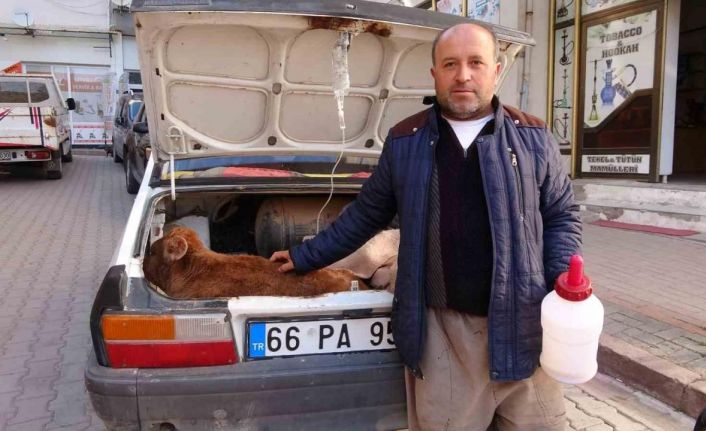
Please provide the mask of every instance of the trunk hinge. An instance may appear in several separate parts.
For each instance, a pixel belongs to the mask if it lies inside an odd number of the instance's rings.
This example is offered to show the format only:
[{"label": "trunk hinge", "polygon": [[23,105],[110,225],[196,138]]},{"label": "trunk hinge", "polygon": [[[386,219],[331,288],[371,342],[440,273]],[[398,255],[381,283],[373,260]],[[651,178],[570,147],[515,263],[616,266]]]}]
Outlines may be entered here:
[{"label": "trunk hinge", "polygon": [[[170,177],[171,198],[174,202],[176,198],[175,187],[175,181],[174,154],[187,154],[185,138],[181,129],[176,126],[171,126],[168,130],[167,137],[170,143],[170,149],[167,151],[169,155]],[[175,151],[174,148],[178,148]]]}]

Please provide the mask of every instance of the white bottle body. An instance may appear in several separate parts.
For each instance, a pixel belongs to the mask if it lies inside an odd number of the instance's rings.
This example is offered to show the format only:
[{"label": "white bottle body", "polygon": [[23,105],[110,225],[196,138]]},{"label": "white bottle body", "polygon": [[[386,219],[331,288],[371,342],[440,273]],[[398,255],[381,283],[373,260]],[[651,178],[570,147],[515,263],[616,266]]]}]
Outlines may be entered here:
[{"label": "white bottle body", "polygon": [[542,368],[549,376],[562,383],[577,384],[586,382],[597,374],[597,353],[600,334],[602,330],[604,317],[604,309],[602,304],[593,294],[583,301],[570,301],[562,298],[553,291],[544,298],[541,308],[541,321],[543,332],[542,352],[540,356],[540,363]]}]

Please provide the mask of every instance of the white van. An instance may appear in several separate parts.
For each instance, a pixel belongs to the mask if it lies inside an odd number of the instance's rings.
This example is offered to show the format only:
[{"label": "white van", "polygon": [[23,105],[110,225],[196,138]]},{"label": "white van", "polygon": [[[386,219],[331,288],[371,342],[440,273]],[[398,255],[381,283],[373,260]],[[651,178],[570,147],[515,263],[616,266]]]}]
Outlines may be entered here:
[{"label": "white van", "polygon": [[24,167],[39,167],[49,180],[62,178],[62,162],[71,162],[72,156],[68,111],[75,109],[75,101],[70,98],[64,101],[54,76],[45,74],[0,74],[0,171],[11,171]]}]

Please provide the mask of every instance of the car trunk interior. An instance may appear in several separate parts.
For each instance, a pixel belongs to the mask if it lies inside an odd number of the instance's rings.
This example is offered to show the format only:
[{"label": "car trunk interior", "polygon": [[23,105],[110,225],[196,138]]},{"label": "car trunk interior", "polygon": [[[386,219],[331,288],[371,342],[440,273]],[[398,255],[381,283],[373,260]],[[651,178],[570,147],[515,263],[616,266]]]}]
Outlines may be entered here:
[{"label": "car trunk interior", "polygon": [[268,258],[276,251],[288,249],[312,237],[325,228],[356,198],[354,192],[335,194],[327,205],[328,193],[317,194],[251,193],[218,191],[214,192],[194,191],[178,193],[174,201],[167,195],[157,199],[149,223],[149,239],[145,242],[141,255],[146,255],[148,244],[152,244],[176,226],[184,226],[195,230],[206,247],[215,252],[232,255],[255,255]]}]

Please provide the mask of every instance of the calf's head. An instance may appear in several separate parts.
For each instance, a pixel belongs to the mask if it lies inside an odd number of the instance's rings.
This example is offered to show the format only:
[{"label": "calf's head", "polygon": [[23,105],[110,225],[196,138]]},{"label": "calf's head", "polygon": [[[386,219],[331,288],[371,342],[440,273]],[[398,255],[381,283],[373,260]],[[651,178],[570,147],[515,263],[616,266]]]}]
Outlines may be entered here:
[{"label": "calf's head", "polygon": [[161,238],[153,243],[144,259],[143,266],[143,270],[147,280],[167,291],[168,291],[170,279],[175,276],[181,276],[183,272],[187,269],[184,263],[188,263],[190,255],[205,249],[203,244],[196,233],[190,229],[182,227],[176,227],[168,232]]}]

